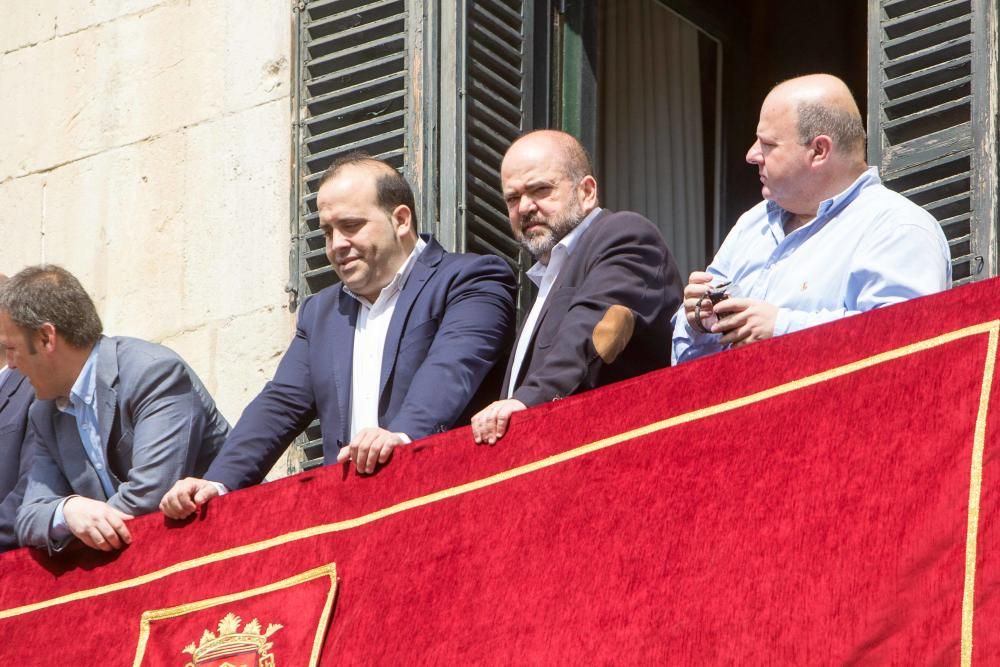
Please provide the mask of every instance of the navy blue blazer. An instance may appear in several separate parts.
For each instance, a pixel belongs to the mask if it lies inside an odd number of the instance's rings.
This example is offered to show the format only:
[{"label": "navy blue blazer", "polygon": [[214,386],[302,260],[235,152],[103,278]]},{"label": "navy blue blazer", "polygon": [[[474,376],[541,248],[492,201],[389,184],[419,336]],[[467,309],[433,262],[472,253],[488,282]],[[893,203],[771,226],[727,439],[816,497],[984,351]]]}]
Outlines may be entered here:
[{"label": "navy blue blazer", "polygon": [[360,304],[336,284],[303,301],[295,335],[273,378],[248,406],[205,476],[233,490],[259,483],[291,442],[317,415],[320,419],[325,462],[334,462],[341,446],[350,441],[350,398],[352,372],[380,372],[379,427],[406,434],[415,440],[451,428],[469,405],[487,374],[507,351],[513,331],[515,278],[509,266],[498,257],[448,253],[427,235],[428,244],[420,254],[400,294],[387,332],[381,369],[353,369],[353,339]]},{"label": "navy blue blazer", "polygon": [[541,311],[517,379],[511,378],[513,357],[508,364],[501,396],[505,399],[512,382],[515,389],[512,396],[529,407],[670,366],[671,317],[681,304],[683,285],[676,262],[657,228],[644,217],[632,212],[612,212],[606,209],[601,211],[577,241],[573,251],[562,267]]},{"label": "navy blue blazer", "polygon": [[18,544],[14,527],[15,516],[23,498],[27,479],[27,474],[35,449],[34,441],[27,429],[28,410],[34,399],[34,390],[27,380],[18,370],[10,369],[0,383],[0,551],[16,548]]}]

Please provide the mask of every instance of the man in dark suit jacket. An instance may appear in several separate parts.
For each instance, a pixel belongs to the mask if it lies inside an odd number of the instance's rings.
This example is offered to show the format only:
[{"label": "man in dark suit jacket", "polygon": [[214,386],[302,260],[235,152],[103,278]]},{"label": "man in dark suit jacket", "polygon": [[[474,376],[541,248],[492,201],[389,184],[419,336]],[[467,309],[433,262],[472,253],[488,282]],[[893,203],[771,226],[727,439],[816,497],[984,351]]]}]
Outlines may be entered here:
[{"label": "man in dark suit jacket", "polygon": [[495,257],[446,253],[434,239],[417,237],[414,196],[408,184],[389,164],[356,154],[334,163],[323,176],[317,199],[328,259],[343,283],[326,289],[303,302],[294,339],[280,363],[275,376],[245,410],[220,455],[202,479],[181,480],[164,499],[160,508],[169,516],[181,518],[220,493],[259,483],[290,443],[318,414],[322,430],[325,461],[352,461],[359,473],[367,474],[388,461],[396,446],[451,428],[472,400],[484,378],[507,348],[513,325],[514,276],[505,262]]},{"label": "man in dark suit jacket", "polygon": [[[27,481],[27,475],[34,452],[34,446],[27,432],[28,410],[34,397],[31,385],[19,371],[8,369],[0,363],[0,552],[13,549],[19,546],[14,527],[16,513],[21,503]],[[0,345],[5,343],[0,335]]]},{"label": "man in dark suit jacket", "polygon": [[125,523],[136,515],[154,511],[166,490],[179,478],[204,471],[228,434],[228,425],[194,372],[172,350],[132,338],[106,338],[92,301],[75,278],[59,266],[40,266],[27,268],[11,278],[0,292],[0,332],[7,341],[7,365],[21,370],[33,386],[37,397],[29,412],[29,427],[38,444],[27,478],[24,499],[16,515],[16,531],[21,544],[60,550],[75,537],[90,547],[107,551],[120,548],[132,540]]},{"label": "man in dark suit jacket", "polygon": [[542,129],[521,137],[508,149],[501,167],[502,186],[514,235],[538,261],[528,272],[540,292],[519,334],[507,371],[500,399],[478,413],[471,422],[475,442],[493,444],[504,435],[513,412],[668,366],[670,362],[670,318],[681,302],[682,285],[676,263],[655,226],[637,213],[601,211],[589,157],[576,139],[563,132]]}]

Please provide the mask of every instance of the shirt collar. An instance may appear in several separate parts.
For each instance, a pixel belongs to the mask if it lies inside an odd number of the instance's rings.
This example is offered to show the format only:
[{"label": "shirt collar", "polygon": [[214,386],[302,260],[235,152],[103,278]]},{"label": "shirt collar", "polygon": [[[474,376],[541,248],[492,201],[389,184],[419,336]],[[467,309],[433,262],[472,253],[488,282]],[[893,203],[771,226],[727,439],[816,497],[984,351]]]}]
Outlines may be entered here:
[{"label": "shirt collar", "polygon": [[[854,182],[844,190],[836,195],[821,202],[818,208],[816,218],[802,228],[812,226],[814,221],[831,217],[856,198],[865,187],[882,183],[876,167],[869,167],[856,178]],[[767,200],[766,205],[768,221],[773,230],[781,230],[780,238],[784,237],[783,227],[785,223],[792,214],[773,201]]]},{"label": "shirt collar", "polygon": [[865,187],[879,184],[881,181],[876,167],[869,167],[846,189],[833,197],[826,200],[821,203],[818,209],[818,216],[822,216],[826,217],[841,209],[848,203],[854,200]]},{"label": "shirt collar", "polygon": [[[595,207],[581,222],[557,243],[550,254],[550,265],[554,255],[561,254],[566,256],[570,255],[578,240],[602,210],[600,207]],[[549,265],[536,261],[527,272],[528,277],[538,285],[547,270]]]},{"label": "shirt collar", "polygon": [[96,362],[99,348],[101,343],[100,338],[93,348],[71,389],[69,398],[61,397],[56,400],[56,404],[59,410],[65,412],[72,412],[72,408],[79,408],[83,406],[93,406],[95,402],[96,384]]},{"label": "shirt collar", "polygon": [[[427,245],[426,241],[419,236],[415,246],[404,263],[396,273],[392,279],[380,292],[375,302],[383,300],[392,296],[396,293],[402,290],[406,280],[412,271],[417,259]],[[370,307],[375,304],[370,302],[365,298],[352,292],[345,284],[342,288],[344,292],[362,304]]]}]

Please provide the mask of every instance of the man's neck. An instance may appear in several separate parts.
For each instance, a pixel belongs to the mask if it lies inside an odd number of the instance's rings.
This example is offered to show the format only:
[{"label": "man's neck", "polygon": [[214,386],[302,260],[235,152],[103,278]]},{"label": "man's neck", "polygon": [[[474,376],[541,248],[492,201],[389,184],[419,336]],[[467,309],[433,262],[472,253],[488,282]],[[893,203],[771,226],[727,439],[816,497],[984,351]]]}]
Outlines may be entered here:
[{"label": "man's neck", "polygon": [[825,201],[835,197],[849,188],[868,168],[867,164],[862,161],[840,170],[828,178],[815,190],[813,216],[814,218],[820,205]]},{"label": "man's neck", "polygon": [[785,222],[784,221],[783,229],[786,236],[809,223],[816,217],[815,213],[811,214],[791,214]]},{"label": "man's neck", "polygon": [[83,348],[74,348],[67,345],[64,348],[64,360],[58,365],[64,368],[62,385],[64,388],[60,393],[60,398],[68,399],[72,390],[95,346],[93,344]]},{"label": "man's neck", "polygon": [[849,169],[843,170],[835,177],[830,178],[815,190],[815,194],[808,205],[808,212],[802,213],[789,211],[790,215],[783,225],[784,232],[787,235],[804,226],[816,218],[820,206],[823,202],[833,198],[847,190],[868,168],[867,164],[860,162]]}]

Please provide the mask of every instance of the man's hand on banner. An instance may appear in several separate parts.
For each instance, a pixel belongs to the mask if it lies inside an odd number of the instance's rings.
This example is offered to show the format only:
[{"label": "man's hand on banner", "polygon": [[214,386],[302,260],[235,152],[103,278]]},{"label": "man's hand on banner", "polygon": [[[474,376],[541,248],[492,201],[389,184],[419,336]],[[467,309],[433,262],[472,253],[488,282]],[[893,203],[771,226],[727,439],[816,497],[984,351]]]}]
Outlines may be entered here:
[{"label": "man's hand on banner", "polygon": [[195,512],[198,508],[221,494],[219,488],[215,482],[198,478],[189,477],[184,479],[177,481],[160,502],[159,509],[167,516],[174,519],[183,519]]},{"label": "man's hand on banner", "polygon": [[66,524],[70,531],[88,547],[105,551],[118,550],[131,543],[131,536],[125,524],[135,517],[118,510],[104,502],[79,496],[71,496],[62,507]]}]

